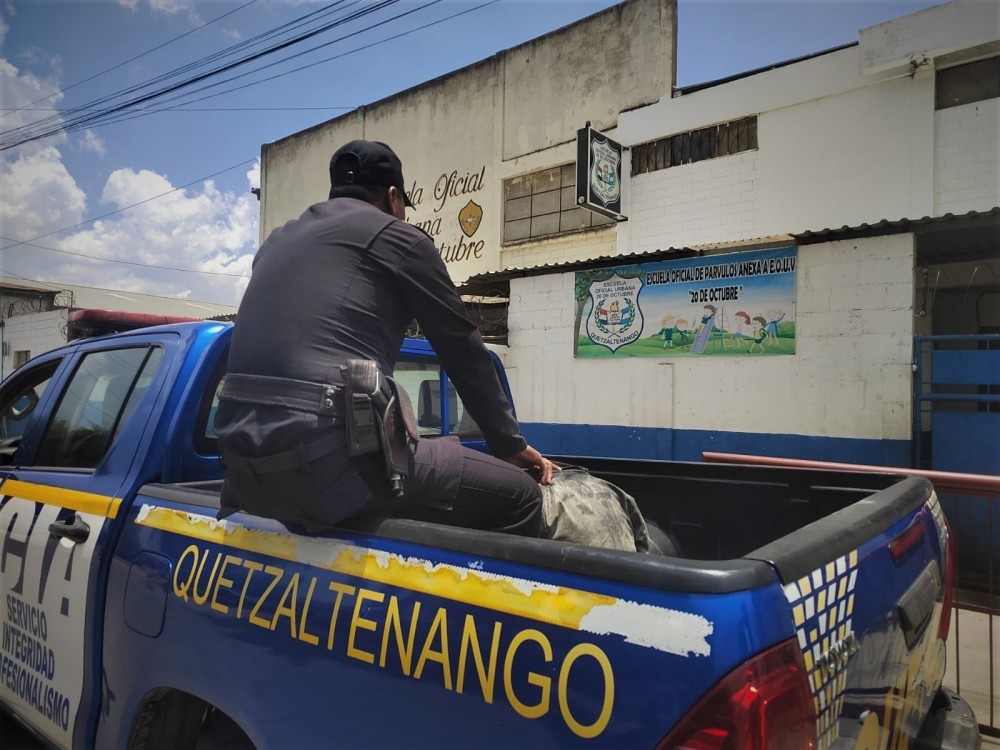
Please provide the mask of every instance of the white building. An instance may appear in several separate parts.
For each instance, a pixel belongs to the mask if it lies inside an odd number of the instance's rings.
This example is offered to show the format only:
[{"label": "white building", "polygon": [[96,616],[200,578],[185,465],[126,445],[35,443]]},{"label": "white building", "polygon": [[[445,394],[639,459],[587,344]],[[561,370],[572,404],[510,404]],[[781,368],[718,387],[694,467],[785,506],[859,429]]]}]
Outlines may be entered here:
[{"label": "white building", "polygon": [[40,283],[0,277],[0,342],[2,346],[0,357],[0,380],[33,357],[66,344],[71,334],[70,316],[73,312],[84,310],[99,310],[162,316],[166,318],[221,319],[234,315],[237,307],[120,291],[107,290],[83,286]]},{"label": "white building", "polygon": [[[509,296],[507,366],[525,436],[543,452],[695,460],[710,450],[909,466],[926,429],[951,417],[915,419],[914,337],[930,334],[1000,334],[1000,5],[959,0],[861,31],[858,43],[715,83],[679,90],[672,88],[676,9],[672,0],[631,1],[467,68],[263,148],[262,236],[325,196],[328,155],[350,137],[386,140],[399,151],[418,206],[411,219],[432,231],[463,293]],[[612,319],[633,323],[648,356],[630,356],[627,348],[580,356],[596,300],[580,294],[580,281],[621,266],[638,275],[676,259],[677,268],[735,264],[769,248],[790,248],[795,265],[782,309],[785,329],[750,352],[738,351],[735,320],[757,318],[734,297],[721,306],[701,356],[681,343],[669,350],[656,344],[669,313]],[[576,131],[588,121],[627,147],[623,160],[627,222],[596,219],[575,206]],[[950,434],[995,439],[1000,431],[987,403],[967,406],[986,415],[972,429],[953,426]],[[987,471],[985,451],[971,445],[950,469]],[[478,252],[457,257],[453,248],[475,241]],[[962,385],[970,393],[988,393],[988,381]],[[583,41],[600,37],[600,61]],[[460,233],[463,218],[471,218],[473,235]],[[691,310],[683,315],[692,334],[697,325]]]}]

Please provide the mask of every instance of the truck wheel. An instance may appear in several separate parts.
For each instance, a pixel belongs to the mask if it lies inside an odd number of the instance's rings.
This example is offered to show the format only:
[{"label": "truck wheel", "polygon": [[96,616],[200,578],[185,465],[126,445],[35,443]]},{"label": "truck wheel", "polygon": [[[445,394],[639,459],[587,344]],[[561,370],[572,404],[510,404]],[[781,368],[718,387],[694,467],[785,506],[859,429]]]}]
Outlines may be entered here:
[{"label": "truck wheel", "polygon": [[192,748],[196,750],[254,750],[253,744],[237,724],[224,713],[202,700],[186,693],[173,690],[160,690],[152,693],[148,696],[132,728],[129,744],[130,750],[176,750],[180,748]]},{"label": "truck wheel", "polygon": [[224,713],[214,708],[210,708],[202,726],[202,730],[194,746],[194,750],[255,750],[249,739],[236,723]]}]

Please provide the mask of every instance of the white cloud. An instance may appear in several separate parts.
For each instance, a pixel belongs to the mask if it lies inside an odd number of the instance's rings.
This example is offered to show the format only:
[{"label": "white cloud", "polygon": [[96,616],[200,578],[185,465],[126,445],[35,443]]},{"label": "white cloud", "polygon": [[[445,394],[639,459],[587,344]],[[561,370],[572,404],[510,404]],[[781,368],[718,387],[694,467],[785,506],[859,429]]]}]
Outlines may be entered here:
[{"label": "white cloud", "polygon": [[258,157],[251,169],[246,175],[250,188],[260,188],[260,161]]},{"label": "white cloud", "polygon": [[90,151],[100,156],[105,156],[107,152],[105,141],[92,130],[87,129],[79,140],[78,144],[81,149],[86,151]]},{"label": "white cloud", "polygon": [[5,20],[4,18],[0,17],[0,45],[4,42],[6,35],[10,28],[9,24]]},{"label": "white cloud", "polygon": [[[0,225],[4,236],[20,240],[27,240],[61,227],[74,225],[82,220],[87,198],[62,163],[60,151],[53,147],[46,147],[29,153],[21,153],[15,160],[0,160],[0,194],[5,197],[0,203]],[[12,256],[4,254],[4,261]]]},{"label": "white cloud", "polygon": [[[89,256],[177,269],[188,269],[211,273],[195,274],[112,263],[86,263],[62,255],[55,258],[62,265],[52,276],[67,282],[66,274],[80,274],[91,278],[88,284],[144,293],[187,298],[236,305],[245,287],[257,242],[258,209],[256,199],[249,193],[220,192],[212,181],[206,181],[199,190],[175,190],[165,177],[148,170],[118,169],[107,179],[101,201],[120,209],[148,198],[159,197],[103,220],[52,243],[57,249]],[[233,274],[243,278],[211,274]]]},{"label": "white cloud", "polygon": [[118,4],[122,7],[130,11],[135,11],[138,7],[138,0],[117,0]]},{"label": "white cloud", "polygon": [[[239,192],[220,191],[214,182],[206,181],[199,188],[176,190],[165,176],[137,167],[115,170],[106,180],[99,202],[86,196],[64,164],[58,145],[68,140],[64,133],[0,153],[0,235],[25,241],[82,223],[88,216],[118,210],[147,199],[154,199],[69,232],[39,239],[37,246],[22,244],[0,253],[0,275],[14,275],[36,280],[99,287],[236,305],[246,285],[258,237],[258,201],[249,191],[251,180],[259,180],[259,164],[247,173],[247,188]],[[0,57],[0,96],[7,107],[18,107],[48,95],[57,94],[47,101],[60,100],[58,80],[21,71]],[[90,131],[73,140],[74,145],[103,155],[104,141]],[[37,119],[38,112],[14,112],[3,122],[7,128],[27,125]],[[189,273],[145,266],[187,269],[212,273]],[[87,258],[105,258],[128,263],[95,261]],[[0,240],[0,249],[12,243]]]},{"label": "white cloud", "polygon": [[[5,58],[0,58],[0,100],[9,111],[4,113],[2,129],[6,132],[31,125],[47,115],[46,113],[27,109],[16,109],[28,107],[32,103],[38,102],[38,106],[55,107],[63,97],[56,79],[39,76],[31,72],[22,72]],[[65,136],[58,136],[46,140],[47,145],[65,140]],[[57,59],[50,57],[50,62],[57,63]]]},{"label": "white cloud", "polygon": [[199,17],[195,8],[195,4],[194,0],[149,0],[151,10],[155,13],[161,13],[167,15],[175,15],[181,13],[187,13],[192,23],[200,23]]}]

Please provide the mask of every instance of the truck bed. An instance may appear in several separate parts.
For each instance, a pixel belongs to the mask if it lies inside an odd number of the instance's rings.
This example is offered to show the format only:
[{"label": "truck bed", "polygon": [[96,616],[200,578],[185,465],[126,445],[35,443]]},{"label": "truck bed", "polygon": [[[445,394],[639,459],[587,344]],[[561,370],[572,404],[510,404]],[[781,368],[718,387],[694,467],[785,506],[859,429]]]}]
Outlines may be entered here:
[{"label": "truck bed", "polygon": [[[580,457],[555,457],[561,464],[587,467],[593,474],[617,485],[636,498],[654,540],[666,538],[678,554],[669,556],[646,555],[561,542],[523,538],[398,518],[362,518],[343,523],[344,530],[607,579],[670,591],[721,593],[754,588],[774,581],[776,569],[782,582],[794,581],[827,559],[845,554],[924,503],[931,494],[931,485],[924,480],[897,475],[673,462],[623,460]],[[220,481],[145,485],[140,495],[219,510]]]}]

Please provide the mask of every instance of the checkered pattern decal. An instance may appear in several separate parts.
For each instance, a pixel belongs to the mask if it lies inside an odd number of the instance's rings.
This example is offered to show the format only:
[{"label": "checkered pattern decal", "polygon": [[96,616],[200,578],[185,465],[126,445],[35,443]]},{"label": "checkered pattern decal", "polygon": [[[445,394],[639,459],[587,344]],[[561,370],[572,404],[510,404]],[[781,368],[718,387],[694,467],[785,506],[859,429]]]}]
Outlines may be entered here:
[{"label": "checkered pattern decal", "polygon": [[934,492],[926,504],[926,506],[930,511],[934,519],[936,527],[938,528],[939,533],[943,533],[945,529],[944,515],[936,492]]},{"label": "checkered pattern decal", "polygon": [[846,680],[846,662],[823,660],[834,644],[844,641],[851,632],[858,558],[858,551],[854,550],[784,587],[785,596],[792,608],[797,637],[802,651],[817,714],[818,750],[827,750],[838,736],[838,718],[841,711]]}]

